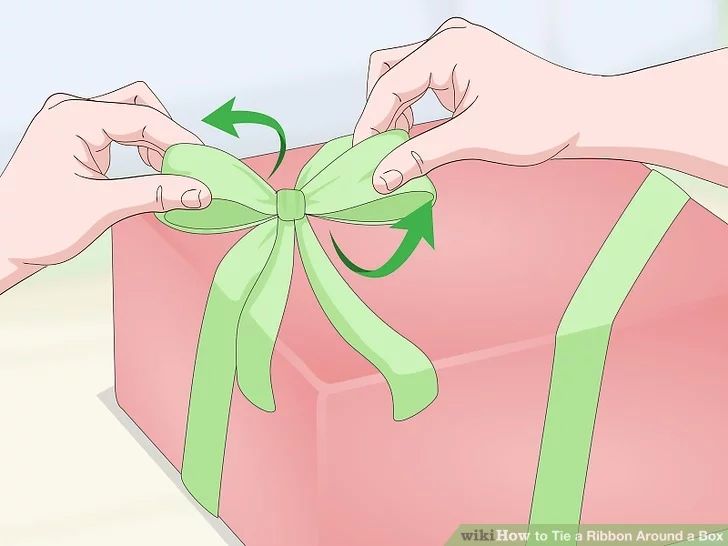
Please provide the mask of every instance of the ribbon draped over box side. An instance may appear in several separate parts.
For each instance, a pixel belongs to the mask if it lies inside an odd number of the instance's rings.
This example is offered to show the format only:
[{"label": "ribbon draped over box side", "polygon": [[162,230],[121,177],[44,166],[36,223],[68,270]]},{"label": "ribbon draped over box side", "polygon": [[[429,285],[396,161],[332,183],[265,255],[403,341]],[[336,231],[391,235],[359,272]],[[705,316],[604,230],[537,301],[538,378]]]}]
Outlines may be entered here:
[{"label": "ribbon draped over box side", "polygon": [[[640,274],[665,234],[688,200],[688,195],[662,174],[653,171],[646,178],[611,231],[580,283],[565,312],[558,329],[546,415],[531,509],[530,524],[536,529],[555,524],[561,529],[575,531],[580,522],[585,483],[603,372],[613,323],[622,305]],[[543,544],[531,538],[527,544]],[[561,540],[559,545],[570,544]]]},{"label": "ribbon draped over box side", "polygon": [[179,231],[208,234],[253,228],[222,259],[213,278],[202,323],[192,384],[182,468],[182,480],[196,499],[212,514],[218,515],[222,471],[232,391],[236,379],[241,392],[253,404],[266,411],[275,411],[274,391],[271,382],[271,358],[290,290],[295,240],[310,284],[325,314],[346,342],[371,362],[384,377],[392,394],[394,419],[403,421],[421,411],[437,397],[437,377],[431,362],[421,350],[390,327],[359,299],[329,260],[305,216],[310,215],[355,224],[392,224],[426,203],[434,203],[436,192],[428,178],[421,176],[388,195],[378,194],[370,181],[375,167],[385,156],[409,137],[404,131],[394,130],[372,137],[352,147],[350,137],[340,137],[323,146],[302,169],[294,189],[273,190],[263,179],[233,156],[216,149],[194,144],[181,144],[170,147],[164,156],[163,173],[189,175],[209,185],[213,198],[209,208],[201,210],[176,210],[157,214],[158,220]]}]

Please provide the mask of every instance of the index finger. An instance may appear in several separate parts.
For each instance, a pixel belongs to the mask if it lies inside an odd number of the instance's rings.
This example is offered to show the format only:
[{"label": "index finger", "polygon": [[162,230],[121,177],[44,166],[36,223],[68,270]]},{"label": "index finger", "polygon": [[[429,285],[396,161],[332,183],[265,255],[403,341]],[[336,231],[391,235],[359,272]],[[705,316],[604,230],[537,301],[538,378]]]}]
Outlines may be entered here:
[{"label": "index finger", "polygon": [[370,56],[367,78],[367,91],[366,96],[369,97],[373,88],[381,76],[401,61],[424,43],[425,40],[411,44],[374,51]]},{"label": "index finger", "polygon": [[144,105],[152,107],[170,117],[170,114],[150,87],[143,81],[137,81],[107,93],[92,98],[91,100],[107,102],[112,102]]},{"label": "index finger", "polygon": [[430,40],[417,48],[381,76],[374,86],[355,128],[353,140],[355,144],[368,137],[382,132],[388,129],[404,110],[418,100],[433,85],[433,81],[442,80],[445,65],[433,49],[434,40]]},{"label": "index finger", "polygon": [[[146,105],[150,106],[170,117],[169,112],[162,103],[146,82],[140,80],[109,92],[95,97],[90,100]],[[139,146],[138,151],[139,155],[144,163],[158,171],[161,171],[162,159],[160,153],[155,153],[150,156],[150,149],[144,146]]]},{"label": "index finger", "polygon": [[144,145],[156,150],[161,154],[171,145],[179,143],[188,143],[201,144],[200,140],[192,133],[161,112],[150,106],[98,101],[77,101],[85,111],[78,119],[82,120],[82,129],[79,135],[90,145],[101,151],[113,141],[125,145]]}]

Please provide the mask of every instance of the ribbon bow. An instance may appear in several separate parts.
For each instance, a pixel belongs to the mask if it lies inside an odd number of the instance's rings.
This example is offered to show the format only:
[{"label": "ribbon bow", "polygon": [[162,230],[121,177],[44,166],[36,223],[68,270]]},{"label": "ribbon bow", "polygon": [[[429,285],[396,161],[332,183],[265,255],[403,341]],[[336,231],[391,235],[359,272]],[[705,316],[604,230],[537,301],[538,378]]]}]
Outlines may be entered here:
[{"label": "ribbon bow", "polygon": [[215,272],[201,327],[191,391],[181,477],[189,491],[213,516],[218,514],[221,478],[232,391],[236,379],[242,394],[257,407],[267,411],[276,410],[271,379],[271,358],[290,289],[295,241],[313,291],[328,319],[346,342],[379,369],[391,390],[394,420],[404,420],[420,412],[436,398],[438,388],[435,370],[427,356],[417,347],[390,327],[362,302],[337,271],[322,248],[309,223],[308,215],[354,224],[392,224],[422,206],[432,206],[437,193],[428,178],[421,176],[387,195],[377,193],[370,180],[379,161],[409,137],[403,130],[392,130],[369,138],[352,147],[352,136],[340,137],[325,144],[303,167],[293,189],[275,190],[237,158],[217,149],[199,145],[181,144],[170,147],[164,157],[162,172],[191,176],[207,184],[214,198],[205,210],[175,210],[157,214],[157,218],[174,229],[192,233],[215,234],[255,227],[228,251]]}]

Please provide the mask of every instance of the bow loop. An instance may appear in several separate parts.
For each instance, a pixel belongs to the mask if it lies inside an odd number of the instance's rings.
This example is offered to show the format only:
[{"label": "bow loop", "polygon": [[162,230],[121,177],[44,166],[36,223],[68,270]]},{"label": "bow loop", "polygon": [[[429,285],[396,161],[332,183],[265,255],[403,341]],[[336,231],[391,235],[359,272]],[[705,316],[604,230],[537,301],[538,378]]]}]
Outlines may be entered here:
[{"label": "bow loop", "polygon": [[301,189],[305,186],[318,174],[327,166],[347,151],[352,148],[353,136],[349,135],[336,138],[323,145],[307,162],[301,170],[297,178],[295,189]]},{"label": "bow loop", "polygon": [[163,162],[162,172],[189,176],[201,181],[209,188],[213,197],[211,203],[207,208],[198,210],[174,210],[155,214],[157,218],[168,226],[181,231],[192,233],[214,234],[235,231],[255,226],[276,215],[276,195],[273,189],[249,167],[233,156],[215,148],[194,144],[179,144],[172,146],[166,151]]},{"label": "bow loop", "polygon": [[392,130],[366,139],[354,147],[344,148],[351,145],[351,137],[342,137],[327,144],[309,161],[301,172],[297,185],[306,195],[306,213],[328,219],[360,224],[392,224],[421,206],[436,199],[435,188],[426,176],[422,176],[412,180],[391,193],[384,195],[375,190],[372,183],[372,176],[378,164],[391,152],[408,139],[407,132],[400,130]]}]

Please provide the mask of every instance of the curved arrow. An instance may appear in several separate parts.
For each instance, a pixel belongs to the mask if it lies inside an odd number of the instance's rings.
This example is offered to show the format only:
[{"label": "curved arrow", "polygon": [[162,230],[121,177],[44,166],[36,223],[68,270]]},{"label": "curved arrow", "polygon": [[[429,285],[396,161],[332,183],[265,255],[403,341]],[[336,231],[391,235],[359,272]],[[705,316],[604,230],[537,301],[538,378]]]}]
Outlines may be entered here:
[{"label": "curved arrow", "polygon": [[432,202],[428,202],[400,220],[390,227],[394,229],[402,229],[408,231],[399,246],[392,256],[381,267],[374,269],[365,269],[352,262],[344,253],[331,235],[331,239],[336,253],[347,268],[363,276],[374,278],[384,277],[392,273],[404,264],[414,251],[422,238],[434,249],[434,230],[432,212]]},{"label": "curved arrow", "polygon": [[259,112],[249,111],[233,110],[235,96],[217,109],[202,119],[202,121],[235,137],[239,137],[234,124],[255,124],[267,126],[275,130],[279,138],[280,144],[277,161],[271,173],[271,177],[281,164],[285,154],[286,148],[286,139],[284,131],[279,122],[270,116]]}]

